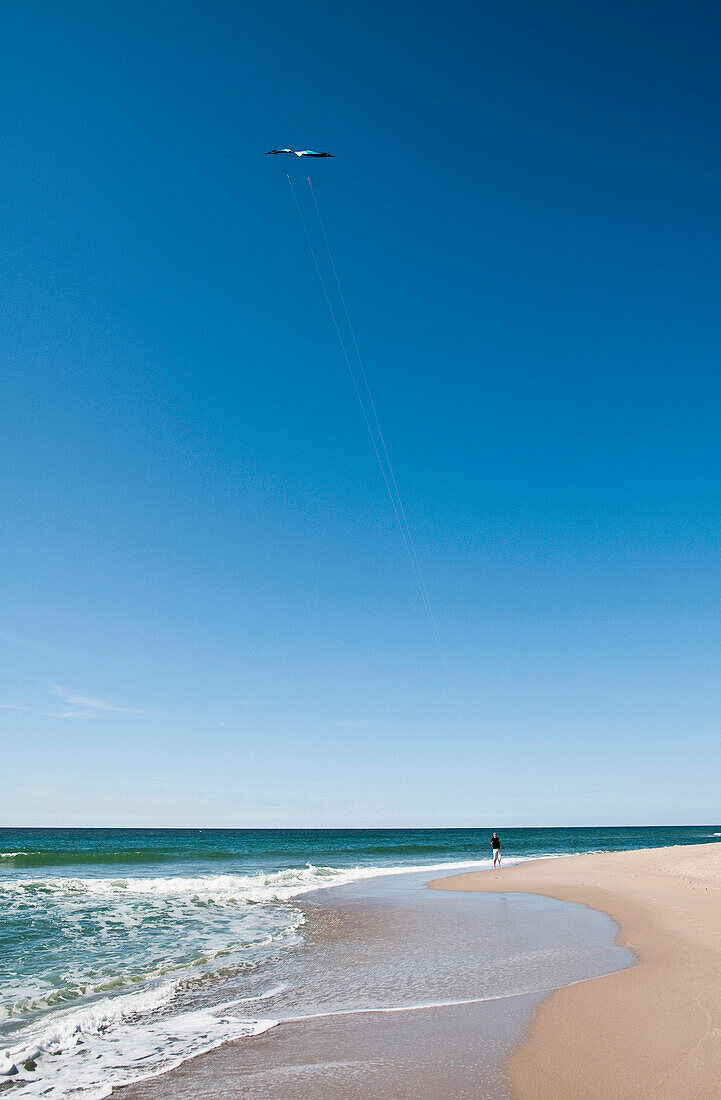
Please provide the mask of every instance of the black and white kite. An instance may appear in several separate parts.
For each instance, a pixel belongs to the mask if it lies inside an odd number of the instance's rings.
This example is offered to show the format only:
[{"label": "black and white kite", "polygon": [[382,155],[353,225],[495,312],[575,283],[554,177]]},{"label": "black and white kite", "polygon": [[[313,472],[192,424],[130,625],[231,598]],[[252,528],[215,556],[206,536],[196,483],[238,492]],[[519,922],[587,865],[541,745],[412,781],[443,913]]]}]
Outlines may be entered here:
[{"label": "black and white kite", "polygon": [[290,149],[274,149],[267,152],[266,155],[280,155],[300,157],[333,157],[334,155],[327,152],[318,152],[310,150],[304,150],[298,151]]}]

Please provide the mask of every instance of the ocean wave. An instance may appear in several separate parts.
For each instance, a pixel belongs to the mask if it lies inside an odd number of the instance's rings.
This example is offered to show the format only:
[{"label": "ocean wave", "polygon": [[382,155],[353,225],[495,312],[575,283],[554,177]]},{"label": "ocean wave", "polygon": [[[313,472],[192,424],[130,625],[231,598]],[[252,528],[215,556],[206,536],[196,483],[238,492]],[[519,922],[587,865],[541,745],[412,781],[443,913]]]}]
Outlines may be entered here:
[{"label": "ocean wave", "polygon": [[[27,847],[0,853],[0,869],[32,870],[47,867],[113,867],[170,864],[181,867],[185,864],[212,863],[227,863],[239,860],[239,853],[231,849],[135,847],[110,849],[94,848],[33,848]],[[361,856],[369,863],[390,855],[395,859],[420,858],[432,859],[434,854],[426,844],[421,843],[393,844],[390,853],[381,846],[364,848],[361,853],[350,847],[333,850],[333,856],[349,862]],[[293,852],[283,848],[264,850],[263,859],[278,865],[293,860]]]},{"label": "ocean wave", "polygon": [[25,849],[0,853],[0,868],[29,869],[47,867],[138,865],[170,863],[230,861],[239,857],[236,852],[224,850],[197,850],[145,848],[106,850],[100,849],[59,849]]},{"label": "ocean wave", "polygon": [[279,901],[286,901],[313,890],[346,884],[362,879],[417,872],[436,872],[487,865],[490,860],[480,860],[438,863],[422,866],[379,866],[347,868],[307,865],[302,868],[288,868],[269,873],[241,874],[209,874],[196,876],[122,877],[68,877],[0,879],[0,895],[61,895],[69,897],[88,896],[112,898],[135,896],[172,898],[183,897],[194,901],[230,905]]},{"label": "ocean wave", "polygon": [[[46,970],[41,974],[30,973],[22,960],[7,959],[0,966],[0,1020],[19,1022],[42,1013],[54,1012],[97,997],[122,995],[129,990],[145,989],[159,982],[178,980],[186,988],[215,979],[220,974],[237,976],[254,971],[259,964],[297,942],[299,931],[306,917],[296,906],[284,906],[274,910],[270,906],[240,907],[196,917],[182,905],[172,905],[170,912],[162,899],[150,907],[140,900],[132,915],[138,931],[129,937],[122,923],[115,921],[113,930],[106,934],[104,914],[75,908],[62,912],[55,906],[54,925],[60,949],[48,948]],[[33,913],[33,921],[42,921],[43,914]]]},{"label": "ocean wave", "polygon": [[[180,975],[175,981],[177,987],[189,988],[217,978],[215,963],[221,963],[245,950],[271,946],[290,938],[304,920],[299,913],[295,920],[274,935],[270,934],[246,943],[232,943],[214,950],[210,948],[186,961],[173,962],[163,959],[144,967],[129,967],[95,983],[82,973],[48,989],[39,989],[0,1005],[0,1020],[20,1020],[29,1016],[62,1008],[74,1002],[85,1002],[96,997],[122,995],[124,990],[166,979],[173,974]],[[222,967],[221,972],[226,978],[231,974],[236,977],[255,970],[257,963],[236,957],[229,964]]]}]

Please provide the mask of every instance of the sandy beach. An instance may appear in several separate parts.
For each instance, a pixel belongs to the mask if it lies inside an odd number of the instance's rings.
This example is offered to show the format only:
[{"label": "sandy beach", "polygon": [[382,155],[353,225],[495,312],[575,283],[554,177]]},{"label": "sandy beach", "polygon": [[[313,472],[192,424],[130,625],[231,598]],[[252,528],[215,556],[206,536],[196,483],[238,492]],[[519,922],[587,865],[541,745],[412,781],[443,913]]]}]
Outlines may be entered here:
[{"label": "sandy beach", "polygon": [[473,872],[433,881],[430,885],[436,890],[538,894],[587,905],[610,915],[619,926],[619,942],[633,950],[640,960],[635,967],[558,990],[538,1006],[521,1046],[509,1057],[506,1068],[512,1096],[538,1100],[570,1098],[669,1100],[717,1098],[721,1095],[721,843],[626,852],[592,854],[531,861],[501,870]]}]

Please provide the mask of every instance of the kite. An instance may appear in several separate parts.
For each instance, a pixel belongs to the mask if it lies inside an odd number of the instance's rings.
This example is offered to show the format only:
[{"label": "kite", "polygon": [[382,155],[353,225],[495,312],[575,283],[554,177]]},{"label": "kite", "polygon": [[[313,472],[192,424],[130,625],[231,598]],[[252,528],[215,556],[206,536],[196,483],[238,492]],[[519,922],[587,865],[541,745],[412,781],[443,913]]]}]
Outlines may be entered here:
[{"label": "kite", "polygon": [[318,152],[310,150],[304,150],[298,151],[290,149],[274,149],[267,152],[266,155],[280,155],[302,157],[308,156],[311,157],[333,157],[334,155],[327,152]]}]

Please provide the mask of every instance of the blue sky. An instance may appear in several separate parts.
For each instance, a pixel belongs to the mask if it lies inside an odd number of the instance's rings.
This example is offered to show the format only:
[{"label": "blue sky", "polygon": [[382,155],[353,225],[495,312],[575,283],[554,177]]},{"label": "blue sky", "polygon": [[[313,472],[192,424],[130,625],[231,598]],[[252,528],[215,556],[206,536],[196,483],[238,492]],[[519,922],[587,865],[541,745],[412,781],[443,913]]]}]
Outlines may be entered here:
[{"label": "blue sky", "polygon": [[[1,569],[0,721],[5,743],[2,823],[105,825],[496,825],[706,822],[718,819],[721,612],[719,386],[721,16],[710,3],[382,3],[62,3],[29,2],[7,10],[0,54],[3,136],[0,152]],[[425,616],[288,188],[289,169],[316,245],[321,244],[302,165],[263,156],[263,150],[284,145],[332,150],[336,159],[311,163],[313,179],[451,671],[450,684]]]}]

